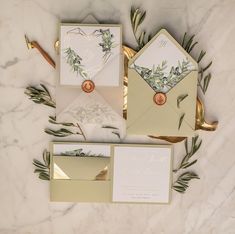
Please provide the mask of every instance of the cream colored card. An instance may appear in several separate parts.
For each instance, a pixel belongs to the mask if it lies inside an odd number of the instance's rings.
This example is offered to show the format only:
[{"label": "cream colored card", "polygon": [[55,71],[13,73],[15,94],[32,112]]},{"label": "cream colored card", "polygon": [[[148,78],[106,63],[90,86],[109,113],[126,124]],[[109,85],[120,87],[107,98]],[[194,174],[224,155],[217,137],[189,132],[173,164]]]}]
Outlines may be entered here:
[{"label": "cream colored card", "polygon": [[113,191],[112,196],[113,202],[133,202],[156,203],[168,203],[170,199],[171,179],[171,148],[165,148],[142,146],[114,146],[113,173]]},{"label": "cream colored card", "polygon": [[74,24],[62,23],[60,27],[60,85],[73,85],[77,86],[81,85],[84,80],[92,80],[96,86],[120,86],[121,48],[121,25],[81,24]]},{"label": "cream colored card", "polygon": [[[195,119],[196,103],[197,87],[198,65],[191,57],[175,40],[166,30],[162,29],[154,38],[129,61],[128,76],[128,94],[127,117],[127,134],[134,134],[168,136],[188,136],[193,135],[195,128]],[[155,99],[155,94],[161,94],[165,99],[165,103],[161,105],[156,104]],[[183,100],[181,98],[185,96]]]}]

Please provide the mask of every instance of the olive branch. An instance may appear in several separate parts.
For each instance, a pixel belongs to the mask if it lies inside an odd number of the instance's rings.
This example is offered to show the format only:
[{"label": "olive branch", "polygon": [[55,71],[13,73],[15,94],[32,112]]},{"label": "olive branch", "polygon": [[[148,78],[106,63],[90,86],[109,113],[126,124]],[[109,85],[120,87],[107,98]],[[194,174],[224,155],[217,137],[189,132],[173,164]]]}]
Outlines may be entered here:
[{"label": "olive branch", "polygon": [[[66,137],[72,135],[81,135],[84,139],[86,142],[86,137],[82,129],[78,123],[76,123],[56,122],[56,117],[52,116],[49,116],[49,123],[56,125],[61,125],[62,127],[58,129],[45,128],[44,130],[46,134],[52,135],[58,137]],[[47,88],[42,84],[40,84],[41,88],[40,87],[30,86],[26,87],[25,92],[24,92],[34,103],[41,104],[55,108],[56,107],[56,103],[55,102],[52,98]],[[74,131],[75,128],[79,130]]]},{"label": "olive branch", "polygon": [[146,11],[143,11],[138,8],[132,7],[130,12],[130,16],[131,24],[134,36],[136,41],[138,45],[137,49],[140,50],[147,42],[151,40],[151,35],[149,35],[146,39],[146,33],[145,31],[141,31],[140,32],[139,27],[143,22],[146,16]]},{"label": "olive branch", "polygon": [[43,154],[42,158],[43,156],[43,162],[40,161],[36,159],[33,159],[33,164],[35,167],[34,173],[38,173],[38,177],[43,180],[50,180],[50,153],[46,150],[44,150]]},{"label": "olive branch", "polygon": [[[198,85],[201,90],[202,90],[203,94],[205,94],[208,88],[211,78],[211,73],[205,74],[205,72],[209,69],[212,64],[212,61],[211,61],[205,66],[202,65],[202,61],[205,55],[206,55],[206,51],[202,50],[201,50],[199,55],[198,56],[197,60],[196,60],[199,66],[199,70]],[[193,35],[189,37],[188,38],[187,33],[185,33],[181,44],[184,49],[190,54],[198,43],[197,40],[195,43],[194,41],[195,35]]]},{"label": "olive branch", "polygon": [[[192,156],[198,151],[202,143],[202,139],[201,141],[198,136],[194,136],[196,137],[192,137],[190,150],[188,149],[189,147],[188,141],[187,137],[186,140],[184,142],[185,150],[186,154],[185,155],[181,161],[180,165],[175,169],[172,171],[175,173],[180,172],[178,171],[183,170],[190,167],[196,163],[197,161],[197,159],[193,160],[191,160]],[[178,176],[178,177],[174,183],[173,182],[172,188],[176,191],[180,193],[184,193],[187,189],[189,186],[189,181],[191,181],[193,179],[200,179],[198,175],[194,172],[190,171],[188,171]]]},{"label": "olive branch", "polygon": [[26,87],[25,92],[24,92],[29,98],[31,100],[35,103],[38,104],[43,104],[50,107],[55,108],[55,101],[53,101],[51,96],[48,90],[45,86],[46,85],[40,84],[40,87],[30,86]]}]

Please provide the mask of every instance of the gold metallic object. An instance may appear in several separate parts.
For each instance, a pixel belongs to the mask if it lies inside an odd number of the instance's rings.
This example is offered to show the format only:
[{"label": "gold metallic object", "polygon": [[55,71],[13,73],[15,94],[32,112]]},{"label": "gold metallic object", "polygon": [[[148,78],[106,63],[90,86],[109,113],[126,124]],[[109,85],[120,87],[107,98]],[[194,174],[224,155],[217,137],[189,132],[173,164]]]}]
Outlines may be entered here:
[{"label": "gold metallic object", "polygon": [[108,166],[107,166],[102,170],[100,171],[98,175],[96,175],[95,180],[107,180],[108,174]]},{"label": "gold metallic object", "polygon": [[30,41],[26,35],[25,34],[25,38],[26,44],[28,49],[31,49],[36,48],[40,53],[53,68],[55,68],[55,66],[56,66],[54,61],[53,60],[45,50],[43,49],[42,48],[38,43],[39,42],[34,41]]},{"label": "gold metallic object", "polygon": [[56,53],[59,54],[60,41],[58,39],[56,42],[55,40],[54,46]]},{"label": "gold metallic object", "polygon": [[195,129],[197,130],[202,129],[200,130],[211,131],[215,131],[218,125],[218,121],[215,121],[210,124],[207,123],[205,119],[205,113],[204,106],[199,98],[197,98],[196,113],[196,124]]}]

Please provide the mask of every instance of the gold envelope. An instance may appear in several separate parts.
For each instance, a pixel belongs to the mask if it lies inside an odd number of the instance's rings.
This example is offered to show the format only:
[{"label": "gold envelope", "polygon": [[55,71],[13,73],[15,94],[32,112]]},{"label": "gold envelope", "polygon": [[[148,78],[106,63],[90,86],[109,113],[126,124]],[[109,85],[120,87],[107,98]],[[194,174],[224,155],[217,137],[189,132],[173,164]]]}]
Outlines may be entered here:
[{"label": "gold envelope", "polygon": [[51,201],[61,201],[100,202],[107,202],[110,200],[111,188],[110,180],[109,169],[108,170],[105,180],[99,180],[99,175],[106,171],[110,164],[110,158],[108,157],[96,158],[98,157],[82,157],[60,156],[55,156],[51,157],[51,161],[52,159],[51,168],[50,197]]},{"label": "gold envelope", "polygon": [[[159,202],[166,204],[170,202],[171,194],[172,172],[172,161],[173,155],[172,146],[168,145],[157,145],[135,144],[90,143],[85,142],[52,142],[50,145],[50,157],[51,161],[50,166],[50,201],[59,202],[119,202],[113,200],[114,168],[115,147],[131,147],[136,148],[140,147],[157,148],[161,148],[170,149],[170,153],[169,172],[169,179],[167,183],[169,183],[169,191],[168,202]],[[79,144],[79,146],[84,145],[93,145],[101,146],[105,145],[109,146],[110,152],[110,157],[91,157],[69,156],[63,156],[55,154],[54,145],[59,145],[70,146]],[[156,202],[145,202],[148,203],[158,203]],[[102,175],[106,175],[103,178]],[[145,203],[144,201],[140,203]]]},{"label": "gold envelope", "polygon": [[[127,133],[130,134],[156,135],[167,136],[188,136],[193,135],[195,128],[196,97],[197,93],[197,87],[198,65],[193,59],[175,40],[166,30],[162,29],[139,53],[129,61],[128,72],[128,87],[127,110]],[[158,105],[152,100],[156,92],[147,84],[147,83],[135,70],[130,68],[137,58],[142,55],[154,40],[161,34],[166,35],[168,39],[172,42],[186,55],[190,62],[194,65],[196,69],[192,71],[187,75],[166,93],[167,100],[164,105]],[[183,100],[180,104],[180,109],[177,105],[177,99],[180,95],[184,95],[188,93],[188,97]],[[180,118],[184,114],[181,126],[179,127]]]}]

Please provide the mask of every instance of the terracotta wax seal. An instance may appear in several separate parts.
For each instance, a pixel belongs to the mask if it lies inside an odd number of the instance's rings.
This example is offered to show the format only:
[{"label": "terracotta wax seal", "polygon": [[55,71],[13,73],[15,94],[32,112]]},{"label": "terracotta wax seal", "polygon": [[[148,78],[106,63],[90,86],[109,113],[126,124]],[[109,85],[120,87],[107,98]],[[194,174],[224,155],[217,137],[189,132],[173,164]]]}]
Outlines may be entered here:
[{"label": "terracotta wax seal", "polygon": [[82,84],[81,87],[84,92],[89,93],[93,91],[95,87],[95,85],[93,81],[89,80],[85,80]]},{"label": "terracotta wax seal", "polygon": [[154,102],[158,105],[162,105],[165,104],[165,103],[167,99],[166,94],[159,92],[160,93],[156,93],[153,98]]}]

